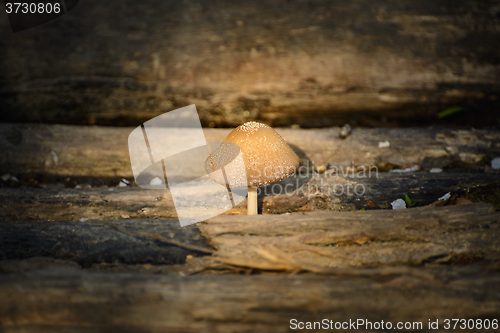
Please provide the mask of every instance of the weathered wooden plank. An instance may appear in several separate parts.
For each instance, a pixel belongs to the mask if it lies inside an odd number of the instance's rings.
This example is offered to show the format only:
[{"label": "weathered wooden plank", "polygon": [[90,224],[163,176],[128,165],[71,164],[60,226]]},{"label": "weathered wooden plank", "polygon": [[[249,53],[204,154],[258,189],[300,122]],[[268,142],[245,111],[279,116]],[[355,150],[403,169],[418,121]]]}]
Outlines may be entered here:
[{"label": "weathered wooden plank", "polygon": [[115,220],[109,219],[105,221],[96,221],[34,222],[5,222],[0,224],[0,246],[1,260],[27,258],[37,256],[42,256],[60,259],[71,260],[85,266],[103,262],[110,263],[116,262],[138,264],[175,264],[184,263],[188,254],[197,256],[212,252],[195,226],[181,227],[176,219],[147,219]]},{"label": "weathered wooden plank", "polygon": [[461,123],[488,125],[495,123],[498,116],[498,61],[499,25],[497,3],[468,0],[457,2],[397,2],[358,0],[346,2],[318,1],[236,2],[227,0],[202,3],[176,3],[154,0],[140,6],[131,0],[108,4],[95,0],[83,1],[67,15],[23,33],[12,34],[7,16],[0,17],[0,32],[3,36],[0,46],[0,104],[3,120],[14,121],[115,125],[137,124],[174,108],[194,103],[198,104],[204,125],[236,126],[246,120],[261,119],[275,125],[299,124],[313,127],[339,125],[348,119],[363,125],[384,124],[379,119],[384,116],[388,123],[399,120],[407,124],[418,122],[433,123],[437,112],[456,105],[469,109]]},{"label": "weathered wooden plank", "polygon": [[402,264],[418,265],[428,261],[448,262],[453,258],[461,256],[479,257],[498,260],[500,256],[500,247],[497,240],[500,234],[499,222],[500,216],[491,206],[483,204],[474,205],[438,207],[424,207],[397,211],[383,210],[348,212],[321,212],[284,215],[250,216],[219,216],[198,224],[200,229],[212,246],[216,247],[222,262],[239,266],[276,268],[276,270],[305,270],[322,272],[334,267],[391,265]]},{"label": "weathered wooden plank", "polygon": [[[491,206],[483,204],[474,205],[414,208],[403,211],[316,212],[281,215],[241,216],[220,216],[192,226],[181,228],[176,219],[138,219],[69,221],[49,222],[26,222],[20,221],[0,223],[0,251],[3,259],[15,259],[42,256],[75,261],[87,265],[104,262],[168,264],[182,263],[188,254],[198,255],[212,252],[207,244],[217,247],[217,256],[206,264],[210,267],[213,260],[236,266],[246,265],[273,270],[303,270],[317,272],[325,272],[334,267],[368,266],[406,264],[413,265],[428,261],[448,262],[459,256],[480,257],[484,260],[497,260],[500,255],[498,222],[500,215]],[[198,233],[198,227],[204,236]]]},{"label": "weathered wooden plank", "polygon": [[[468,192],[481,191],[486,194],[500,188],[500,174],[450,173],[435,174],[421,172],[410,174],[386,173],[373,173],[369,178],[367,172],[366,177],[343,177],[330,174],[307,174],[303,178],[297,175],[274,185],[260,188],[259,206],[263,214],[281,214],[289,212],[323,210],[342,210],[371,209],[368,199],[376,209],[392,208],[390,202],[408,195],[418,206],[430,205],[440,197],[449,192],[457,196],[466,196]],[[74,188],[58,188],[50,185],[46,188],[0,188],[0,221],[14,221],[27,220],[50,221],[79,220],[83,218],[101,220],[127,218],[165,218],[177,216],[172,198],[168,190],[148,190],[133,186],[122,187]],[[240,204],[224,213],[228,215],[246,214],[246,199]],[[193,199],[201,194],[192,192]]]},{"label": "weathered wooden plank", "polygon": [[28,220],[50,221],[79,220],[83,218],[100,220],[124,218],[139,218],[172,217],[176,215],[173,203],[168,191],[160,190],[145,190],[138,187],[100,187],[102,188],[61,189],[5,188],[0,190],[1,206],[0,220],[4,221],[11,220]]},{"label": "weathered wooden plank", "polygon": [[429,205],[448,192],[454,195],[466,197],[471,192],[477,191],[485,194],[498,193],[500,186],[500,175],[496,174],[453,172],[436,174],[427,172],[405,173],[390,173],[361,171],[352,173],[344,174],[345,178],[338,175],[343,173],[334,172],[322,174],[316,174],[303,178],[298,175],[285,180],[279,183],[261,188],[262,213],[279,214],[296,211],[372,209],[392,209],[391,202],[397,199],[403,199],[407,195],[419,206]]},{"label": "weathered wooden plank", "polygon": [[[301,158],[301,164],[307,168],[335,166],[344,168],[338,171],[347,171],[346,167],[371,166],[383,163],[395,164],[403,167],[418,164],[425,170],[435,167],[464,170],[472,168],[483,171],[491,171],[490,162],[492,158],[500,156],[500,135],[498,131],[480,130],[465,131],[440,128],[386,129],[354,129],[353,134],[343,141],[339,137],[339,128],[310,130],[284,129],[276,129]],[[0,161],[0,173],[10,173],[20,178],[24,175],[44,175],[49,181],[51,176],[63,182],[66,177],[98,177],[107,178],[115,185],[120,177],[133,178],[128,151],[128,136],[133,128],[120,128],[81,126],[0,124],[0,149],[3,155]],[[209,142],[221,142],[230,131],[225,129],[204,129],[205,136]],[[188,165],[173,176],[189,176],[192,172]],[[391,147],[379,148],[377,143],[389,141]]]},{"label": "weathered wooden plank", "polygon": [[[467,267],[427,267],[390,274],[371,275],[369,269],[365,269],[366,277],[328,277],[304,275],[203,276],[188,276],[117,273],[97,273],[70,268],[52,267],[20,273],[0,276],[0,320],[4,332],[45,332],[59,330],[67,332],[121,331],[146,332],[290,332],[290,320],[341,322],[360,319],[376,322],[390,322],[395,326],[399,321],[422,322],[423,327],[412,327],[416,331],[428,331],[428,321],[439,319],[439,332],[444,332],[444,319],[454,318],[497,319],[500,315],[500,273],[486,271],[476,265]],[[360,326],[360,330],[368,328]]]}]

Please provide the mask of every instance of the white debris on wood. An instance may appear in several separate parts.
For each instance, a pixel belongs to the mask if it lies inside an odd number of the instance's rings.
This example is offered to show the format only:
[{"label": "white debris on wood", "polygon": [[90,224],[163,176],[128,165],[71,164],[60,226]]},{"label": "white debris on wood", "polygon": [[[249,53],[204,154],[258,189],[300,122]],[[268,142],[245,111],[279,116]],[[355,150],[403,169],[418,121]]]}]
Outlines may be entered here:
[{"label": "white debris on wood", "polygon": [[404,169],[398,169],[390,170],[390,172],[400,173],[404,173],[418,171],[420,170],[420,167],[417,165],[413,165],[415,166],[408,167]]},{"label": "white debris on wood", "polygon": [[390,143],[389,141],[385,141],[383,142],[379,142],[378,144],[378,148],[386,148],[390,147]]},{"label": "white debris on wood", "polygon": [[447,193],[438,199],[439,200],[448,200],[451,196],[450,192]]},{"label": "white debris on wood", "polygon": [[130,181],[126,180],[128,179],[123,178],[122,179],[118,185],[120,187],[125,187],[129,185],[130,183]]},{"label": "white debris on wood", "polygon": [[151,178],[150,185],[161,185],[163,184],[163,180],[158,177],[154,177],[152,180]]},{"label": "white debris on wood", "polygon": [[430,168],[430,173],[440,173],[444,170],[443,169],[439,168],[432,168],[431,170]]},{"label": "white debris on wood", "polygon": [[83,217],[78,221],[80,222],[84,222],[88,220],[88,218]]},{"label": "white debris on wood", "polygon": [[397,199],[391,203],[393,209],[406,209],[406,202],[402,199]]},{"label": "white debris on wood", "polygon": [[491,167],[494,169],[500,169],[500,157],[498,157],[494,158],[491,162]]}]

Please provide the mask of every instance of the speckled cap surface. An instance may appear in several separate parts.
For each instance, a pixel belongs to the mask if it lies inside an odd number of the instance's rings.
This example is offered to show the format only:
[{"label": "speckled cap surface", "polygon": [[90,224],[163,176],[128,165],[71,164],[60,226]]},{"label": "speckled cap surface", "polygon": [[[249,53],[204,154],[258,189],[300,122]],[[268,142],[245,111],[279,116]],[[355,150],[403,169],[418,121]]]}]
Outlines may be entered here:
[{"label": "speckled cap surface", "polygon": [[[257,187],[274,183],[282,180],[290,176],[297,170],[299,163],[299,158],[279,134],[273,129],[267,125],[253,121],[242,124],[229,133],[220,148],[213,152],[212,158],[209,157],[205,163],[205,168],[209,173],[214,169],[219,169],[222,167],[231,168],[225,156],[232,155],[230,151],[226,152],[224,143],[233,143],[240,147],[245,167],[246,175],[246,180],[242,177],[236,181],[238,187],[243,187],[250,186]],[[233,175],[236,173],[232,170],[229,170]]]}]

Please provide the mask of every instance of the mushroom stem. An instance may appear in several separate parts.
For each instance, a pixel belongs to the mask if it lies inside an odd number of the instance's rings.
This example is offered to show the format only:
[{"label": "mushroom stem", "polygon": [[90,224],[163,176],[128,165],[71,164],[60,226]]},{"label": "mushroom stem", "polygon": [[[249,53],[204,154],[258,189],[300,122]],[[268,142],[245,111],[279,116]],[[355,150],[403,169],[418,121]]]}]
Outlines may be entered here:
[{"label": "mushroom stem", "polygon": [[247,215],[254,215],[258,214],[257,203],[257,188],[249,185],[248,190],[248,194],[247,211]]}]

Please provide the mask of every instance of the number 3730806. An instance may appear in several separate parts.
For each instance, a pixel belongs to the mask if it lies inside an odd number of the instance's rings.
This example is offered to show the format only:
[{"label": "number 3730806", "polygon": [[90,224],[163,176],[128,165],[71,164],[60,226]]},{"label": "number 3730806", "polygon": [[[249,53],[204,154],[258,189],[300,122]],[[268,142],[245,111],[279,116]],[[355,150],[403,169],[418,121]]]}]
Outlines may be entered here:
[{"label": "number 3730806", "polygon": [[494,330],[498,329],[499,325],[498,319],[475,319],[477,320],[471,319],[444,319],[444,329],[454,329],[452,330],[461,329],[494,329]]},{"label": "number 3730806", "polygon": [[39,14],[48,13],[46,14],[56,13],[56,14],[61,12],[61,4],[57,3],[51,4],[53,3],[6,3],[6,10],[7,14],[15,13],[32,14]]}]

